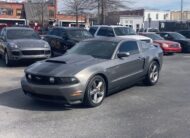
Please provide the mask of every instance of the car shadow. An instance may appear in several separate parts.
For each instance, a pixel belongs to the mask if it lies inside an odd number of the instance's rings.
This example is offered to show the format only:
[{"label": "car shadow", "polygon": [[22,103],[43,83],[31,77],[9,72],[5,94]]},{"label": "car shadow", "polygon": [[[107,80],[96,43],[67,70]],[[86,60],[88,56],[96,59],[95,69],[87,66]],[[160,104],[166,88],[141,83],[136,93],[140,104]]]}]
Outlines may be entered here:
[{"label": "car shadow", "polygon": [[47,102],[35,100],[27,96],[26,97],[20,88],[18,89],[13,90],[6,92],[0,93],[0,106],[6,106],[12,108],[24,110],[39,111],[68,111],[68,110],[84,108],[85,110],[85,107],[81,105],[72,105],[74,106],[67,105],[60,103]]},{"label": "car shadow", "polygon": [[15,62],[11,67],[7,67],[4,62],[2,58],[0,58],[0,68],[13,68],[26,67],[36,62],[37,61],[29,61]]}]

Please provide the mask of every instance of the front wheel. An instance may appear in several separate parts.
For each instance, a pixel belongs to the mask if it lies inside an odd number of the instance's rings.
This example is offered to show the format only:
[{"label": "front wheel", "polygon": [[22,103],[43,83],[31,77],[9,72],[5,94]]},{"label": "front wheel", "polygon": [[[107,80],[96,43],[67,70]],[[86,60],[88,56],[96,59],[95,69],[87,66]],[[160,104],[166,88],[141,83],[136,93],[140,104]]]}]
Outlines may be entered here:
[{"label": "front wheel", "polygon": [[159,72],[160,74],[159,70],[160,72],[159,65],[156,61],[154,61],[150,64],[149,69],[147,75],[144,81],[145,83],[146,84],[150,86],[152,86],[156,84],[158,82],[159,78]]},{"label": "front wheel", "polygon": [[6,66],[11,66],[12,65],[12,61],[10,60],[7,52],[5,52],[4,55],[4,61]]},{"label": "front wheel", "polygon": [[101,104],[103,101],[105,97],[107,87],[105,81],[103,77],[102,79],[102,77],[98,75],[99,76],[94,76],[89,82],[86,89],[84,100],[84,104],[90,107],[95,107],[101,105]]}]

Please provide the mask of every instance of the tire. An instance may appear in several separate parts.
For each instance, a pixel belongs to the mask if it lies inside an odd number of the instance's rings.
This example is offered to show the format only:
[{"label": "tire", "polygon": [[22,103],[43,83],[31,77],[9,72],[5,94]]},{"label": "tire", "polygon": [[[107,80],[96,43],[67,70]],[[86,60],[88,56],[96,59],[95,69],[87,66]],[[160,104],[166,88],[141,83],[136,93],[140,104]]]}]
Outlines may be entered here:
[{"label": "tire", "polygon": [[149,86],[153,86],[158,82],[160,73],[160,68],[159,64],[155,61],[153,61],[149,66],[149,68],[147,74],[145,78],[144,83]]},{"label": "tire", "polygon": [[4,62],[6,66],[12,66],[13,63],[12,62],[9,58],[8,53],[6,51],[4,54]]},{"label": "tire", "polygon": [[98,75],[96,76],[95,76],[92,78],[90,80],[88,84],[86,89],[84,99],[84,103],[83,101],[84,105],[85,105],[89,107],[96,107],[102,104],[103,101],[105,97],[107,88],[106,83],[103,77],[102,77]]}]

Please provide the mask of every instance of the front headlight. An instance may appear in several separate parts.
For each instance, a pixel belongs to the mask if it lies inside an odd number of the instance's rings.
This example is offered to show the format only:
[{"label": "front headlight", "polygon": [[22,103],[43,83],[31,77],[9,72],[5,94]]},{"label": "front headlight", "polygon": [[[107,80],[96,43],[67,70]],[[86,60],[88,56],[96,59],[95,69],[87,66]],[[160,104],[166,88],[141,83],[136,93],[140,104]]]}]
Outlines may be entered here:
[{"label": "front headlight", "polygon": [[17,45],[14,43],[9,43],[9,45],[10,47],[15,49],[19,48],[18,45]]},{"label": "front headlight", "polygon": [[169,48],[169,45],[165,43],[164,42],[162,46],[165,48]]},{"label": "front headlight", "polygon": [[50,47],[48,43],[45,43],[44,46],[45,48],[49,48]]},{"label": "front headlight", "polygon": [[73,77],[64,77],[60,78],[57,78],[56,80],[58,84],[69,85],[71,85],[79,83],[79,80],[77,78]]}]

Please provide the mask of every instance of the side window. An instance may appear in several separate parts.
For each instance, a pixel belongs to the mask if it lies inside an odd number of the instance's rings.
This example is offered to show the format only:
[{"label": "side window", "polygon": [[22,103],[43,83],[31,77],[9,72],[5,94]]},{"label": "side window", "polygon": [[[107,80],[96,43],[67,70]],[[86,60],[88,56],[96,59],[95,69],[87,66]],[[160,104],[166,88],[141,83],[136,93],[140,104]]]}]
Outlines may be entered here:
[{"label": "side window", "polygon": [[139,41],[140,47],[141,45],[141,50],[144,51],[148,50],[152,45],[152,44],[144,42],[145,41]]},{"label": "side window", "polygon": [[92,36],[91,33],[87,32],[89,31],[83,30],[82,32],[84,37],[89,38],[93,37]]},{"label": "side window", "polygon": [[122,44],[121,45],[119,49],[119,52],[129,52],[132,56],[134,54],[138,54],[139,52],[139,50],[138,45],[136,41],[127,41],[129,42],[125,42]]},{"label": "side window", "polygon": [[89,31],[93,36],[95,34],[98,28],[99,27],[91,27],[89,30]]},{"label": "side window", "polygon": [[109,27],[101,27],[99,30],[97,35],[99,36],[103,36],[114,37],[115,36],[113,30],[113,28]]},{"label": "side window", "polygon": [[59,30],[61,29],[56,28],[54,29],[53,29],[49,32],[49,36],[50,35],[60,36],[60,31]]}]

